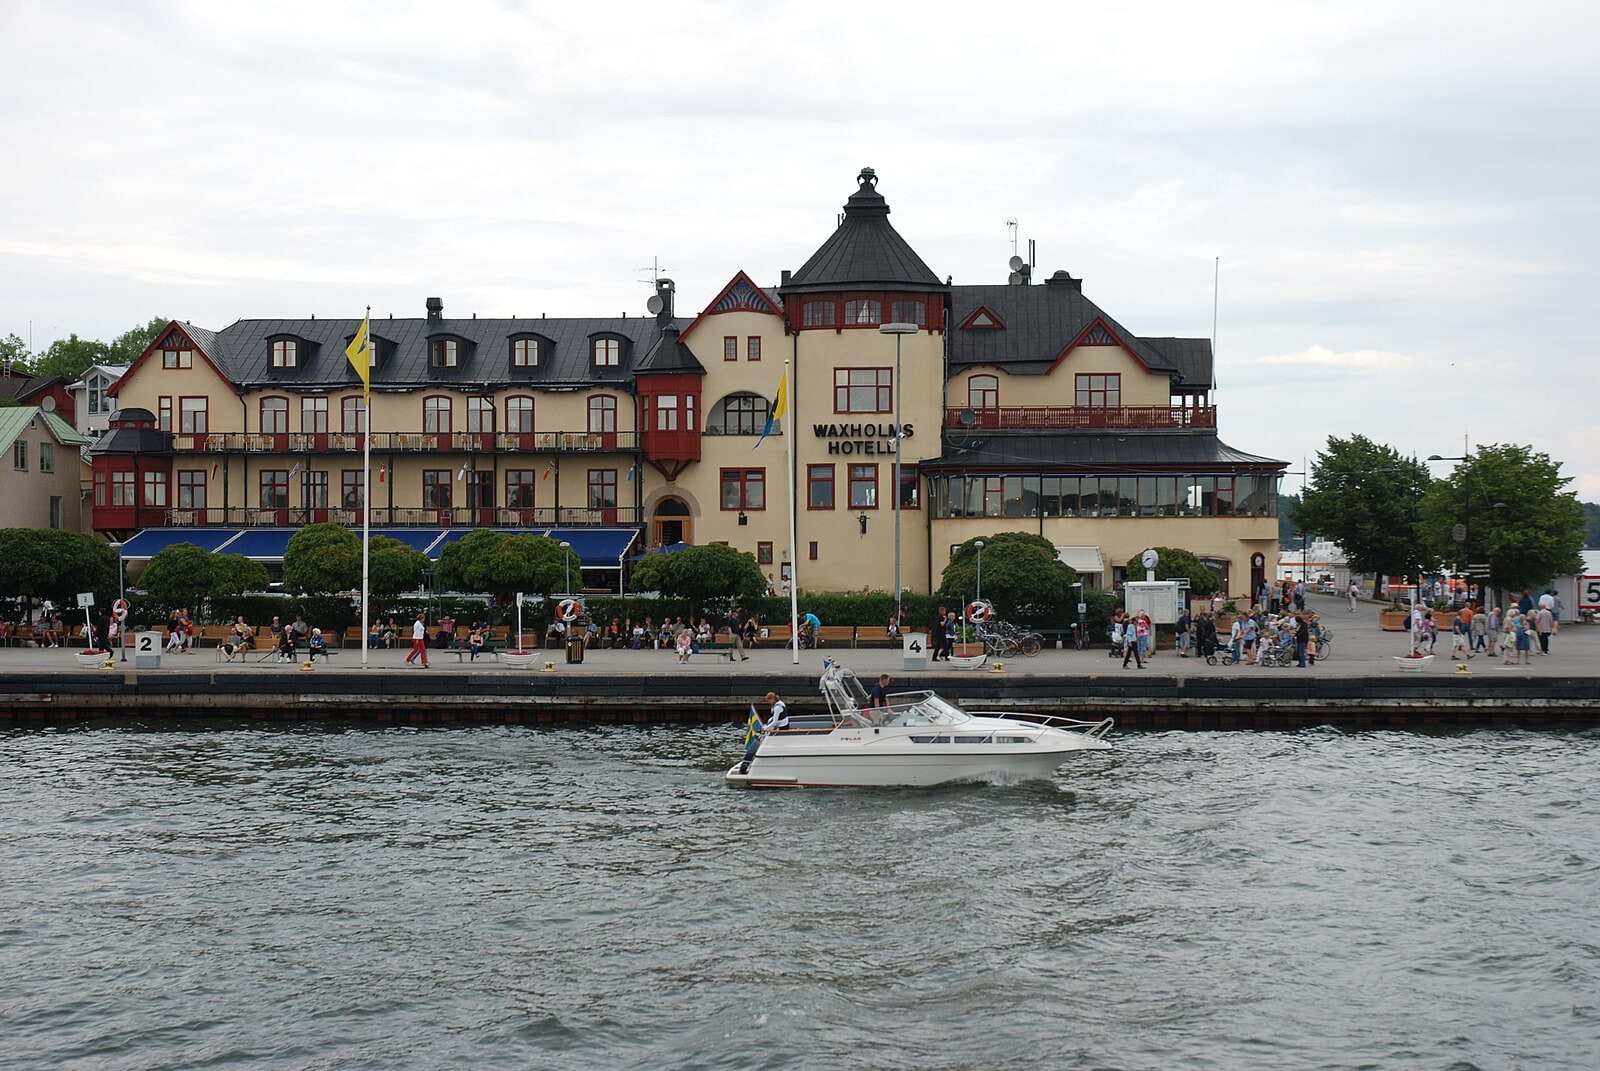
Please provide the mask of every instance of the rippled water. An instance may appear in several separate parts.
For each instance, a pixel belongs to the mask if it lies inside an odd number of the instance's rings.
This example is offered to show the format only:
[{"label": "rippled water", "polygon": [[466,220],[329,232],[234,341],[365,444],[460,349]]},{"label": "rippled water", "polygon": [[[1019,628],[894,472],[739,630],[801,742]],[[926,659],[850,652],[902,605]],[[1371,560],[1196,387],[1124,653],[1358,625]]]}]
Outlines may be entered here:
[{"label": "rippled water", "polygon": [[735,729],[267,730],[217,724],[180,732],[119,728],[1,733],[0,1063],[9,1068],[1159,1068],[1594,1068],[1600,1061],[1600,806],[1593,793],[1600,734],[1138,734],[1065,770],[1054,782],[910,790],[755,793],[723,788],[719,776],[738,751]]}]

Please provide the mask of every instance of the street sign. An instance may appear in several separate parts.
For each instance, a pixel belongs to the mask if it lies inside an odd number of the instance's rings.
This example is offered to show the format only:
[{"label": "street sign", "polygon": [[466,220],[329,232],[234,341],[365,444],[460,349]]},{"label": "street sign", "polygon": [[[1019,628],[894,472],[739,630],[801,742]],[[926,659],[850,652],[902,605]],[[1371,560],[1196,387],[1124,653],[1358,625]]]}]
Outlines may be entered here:
[{"label": "street sign", "polygon": [[1489,563],[1470,563],[1465,567],[1470,571],[1476,573],[1485,573],[1489,571],[1490,567]]},{"label": "street sign", "polygon": [[1451,530],[1451,534],[1453,541],[1460,543],[1465,542],[1467,534],[1467,530],[1465,525],[1461,523],[1456,523]]},{"label": "street sign", "polygon": [[1578,601],[1578,608],[1586,610],[1600,610],[1600,576],[1586,575],[1577,578]]},{"label": "street sign", "polygon": [[77,593],[77,607],[85,609],[95,606],[95,601],[93,592]]}]

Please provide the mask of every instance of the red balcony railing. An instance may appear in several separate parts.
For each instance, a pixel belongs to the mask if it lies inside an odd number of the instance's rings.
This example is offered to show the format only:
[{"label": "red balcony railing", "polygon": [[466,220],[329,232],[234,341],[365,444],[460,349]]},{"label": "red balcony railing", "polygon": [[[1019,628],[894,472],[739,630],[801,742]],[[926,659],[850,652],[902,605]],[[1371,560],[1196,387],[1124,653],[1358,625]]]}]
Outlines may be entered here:
[{"label": "red balcony railing", "polygon": [[[427,452],[432,453],[562,453],[633,452],[638,438],[634,431],[612,432],[541,431],[521,433],[467,432],[440,433],[424,432],[374,432],[371,449],[375,453]],[[278,454],[289,453],[361,453],[365,436],[358,433],[254,433],[220,432],[197,434],[173,434],[172,447],[176,453],[205,452]]]},{"label": "red balcony railing", "polygon": [[[497,527],[508,528],[636,526],[641,512],[632,507],[545,507],[518,508],[492,507],[374,507],[371,512],[372,527]],[[136,519],[132,509],[97,507],[95,513],[96,528],[163,527],[297,527],[312,523],[330,522],[356,528],[362,521],[362,510],[345,508],[275,508],[243,507],[179,509],[140,508]]]},{"label": "red balcony railing", "polygon": [[1080,406],[1005,406],[976,408],[947,408],[945,423],[947,428],[973,428],[991,430],[1087,429],[1216,427],[1216,407],[1151,406],[1096,407]]}]

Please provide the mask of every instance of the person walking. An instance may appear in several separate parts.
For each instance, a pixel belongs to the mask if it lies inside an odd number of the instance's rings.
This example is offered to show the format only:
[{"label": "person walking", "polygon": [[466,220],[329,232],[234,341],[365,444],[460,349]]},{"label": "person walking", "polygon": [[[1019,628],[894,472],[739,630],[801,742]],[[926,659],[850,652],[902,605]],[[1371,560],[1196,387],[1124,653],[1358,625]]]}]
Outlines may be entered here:
[{"label": "person walking", "polygon": [[1516,664],[1528,665],[1531,661],[1532,638],[1528,615],[1523,613],[1519,612],[1513,622],[1513,630],[1515,638]]},{"label": "person walking", "polygon": [[1484,628],[1486,652],[1487,657],[1494,657],[1498,649],[1503,614],[1498,606],[1478,615],[1481,618],[1487,618]]},{"label": "person walking", "polygon": [[427,631],[423,614],[418,612],[412,627],[412,642],[410,651],[404,660],[407,665],[413,664],[413,659],[420,659],[420,668],[428,668],[427,649]]},{"label": "person walking", "polygon": [[1186,607],[1180,615],[1176,624],[1176,635],[1175,644],[1180,657],[1187,658],[1191,646],[1193,622],[1189,611]]},{"label": "person walking", "polygon": [[1551,606],[1541,605],[1534,618],[1541,654],[1546,656],[1550,655],[1550,638],[1554,628],[1554,614]]},{"label": "person walking", "polygon": [[1230,625],[1229,636],[1229,645],[1232,657],[1235,663],[1242,661],[1243,657],[1242,648],[1244,630],[1241,617],[1236,616]]},{"label": "person walking", "polygon": [[744,639],[743,624],[740,618],[738,608],[734,607],[729,610],[726,626],[730,634],[730,640],[734,652],[741,661],[748,660],[744,645]]},{"label": "person walking", "polygon": [[1310,624],[1306,615],[1300,614],[1294,627],[1294,643],[1295,655],[1298,668],[1307,668],[1307,653],[1310,640]]},{"label": "person walking", "polygon": [[955,611],[949,611],[946,615],[943,629],[944,639],[944,660],[950,662],[960,627]]},{"label": "person walking", "polygon": [[1492,652],[1487,651],[1487,640],[1489,633],[1488,613],[1481,607],[1472,610],[1470,629],[1470,636],[1469,657],[1475,657],[1477,652],[1482,651],[1488,655]]},{"label": "person walking", "polygon": [[1127,668],[1129,659],[1133,659],[1139,669],[1144,668],[1141,646],[1137,633],[1137,619],[1128,619],[1121,622],[1123,648],[1124,652],[1122,663],[1122,668]]},{"label": "person walking", "polygon": [[1470,644],[1470,636],[1471,618],[1470,611],[1464,610],[1456,616],[1451,628],[1452,633],[1450,655],[1451,659],[1471,657]]},{"label": "person walking", "polygon": [[1349,608],[1348,612],[1352,613],[1356,612],[1360,588],[1359,583],[1356,579],[1352,578],[1349,583],[1347,592],[1349,603]]},{"label": "person walking", "polygon": [[1295,583],[1293,599],[1295,610],[1299,612],[1303,611],[1305,607],[1305,584],[1303,579]]},{"label": "person walking", "polygon": [[1211,657],[1217,649],[1218,637],[1215,622],[1211,613],[1203,610],[1196,625],[1197,637],[1197,656],[1203,659]]}]

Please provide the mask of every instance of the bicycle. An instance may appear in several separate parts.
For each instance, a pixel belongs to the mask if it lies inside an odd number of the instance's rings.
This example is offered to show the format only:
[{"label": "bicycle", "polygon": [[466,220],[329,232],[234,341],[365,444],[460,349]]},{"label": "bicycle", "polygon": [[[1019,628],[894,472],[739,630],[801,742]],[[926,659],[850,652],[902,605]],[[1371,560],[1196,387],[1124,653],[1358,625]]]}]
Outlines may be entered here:
[{"label": "bicycle", "polygon": [[1081,623],[1075,623],[1073,626],[1073,639],[1076,650],[1081,651],[1086,651],[1089,647],[1089,638],[1087,628]]}]

